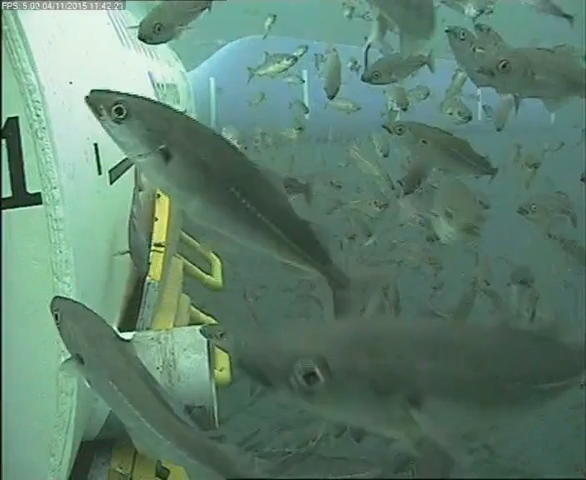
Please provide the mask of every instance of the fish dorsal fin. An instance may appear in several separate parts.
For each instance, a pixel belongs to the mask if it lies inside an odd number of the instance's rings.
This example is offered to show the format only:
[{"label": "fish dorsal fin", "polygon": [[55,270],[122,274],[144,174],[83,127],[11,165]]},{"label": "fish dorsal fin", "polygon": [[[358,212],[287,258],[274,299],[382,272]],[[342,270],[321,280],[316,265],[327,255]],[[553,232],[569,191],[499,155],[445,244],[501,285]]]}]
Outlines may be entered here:
[{"label": "fish dorsal fin", "polygon": [[264,51],[263,54],[263,62],[267,62],[270,57],[270,53],[268,51]]}]

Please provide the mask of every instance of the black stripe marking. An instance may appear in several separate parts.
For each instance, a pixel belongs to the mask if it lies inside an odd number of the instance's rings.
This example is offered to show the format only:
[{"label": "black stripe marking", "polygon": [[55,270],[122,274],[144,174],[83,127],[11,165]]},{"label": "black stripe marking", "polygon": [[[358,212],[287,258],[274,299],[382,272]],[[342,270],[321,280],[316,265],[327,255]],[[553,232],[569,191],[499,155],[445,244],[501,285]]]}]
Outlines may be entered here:
[{"label": "black stripe marking", "polygon": [[98,143],[94,142],[93,145],[94,154],[97,170],[99,176],[101,176],[103,173],[100,155]]},{"label": "black stripe marking", "polygon": [[116,182],[127,172],[128,172],[133,165],[132,161],[125,157],[108,171],[109,183],[111,186]]}]

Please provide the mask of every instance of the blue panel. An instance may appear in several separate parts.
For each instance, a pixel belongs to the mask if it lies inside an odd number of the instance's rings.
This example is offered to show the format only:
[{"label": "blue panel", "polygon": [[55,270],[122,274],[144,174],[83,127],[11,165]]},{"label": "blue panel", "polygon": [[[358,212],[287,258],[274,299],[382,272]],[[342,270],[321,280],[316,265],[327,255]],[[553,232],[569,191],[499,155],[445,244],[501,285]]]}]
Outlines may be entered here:
[{"label": "blue panel", "polygon": [[[367,85],[361,82],[357,75],[344,68],[343,86],[339,96],[348,98],[362,105],[362,110],[350,115],[331,108],[324,109],[327,102],[313,62],[315,53],[323,53],[326,47],[325,43],[304,41],[295,38],[281,37],[269,37],[264,40],[257,36],[240,39],[225,46],[189,74],[200,120],[209,123],[210,117],[209,77],[215,77],[218,89],[217,104],[218,126],[233,125],[245,135],[250,134],[256,126],[268,129],[281,129],[291,126],[293,114],[288,104],[296,98],[303,99],[303,86],[290,86],[278,79],[256,78],[247,84],[248,71],[246,67],[259,65],[265,51],[272,53],[291,53],[302,43],[309,45],[309,51],[292,70],[300,74],[306,68],[309,74],[309,93],[311,114],[307,126],[307,134],[316,141],[327,139],[331,128],[337,140],[366,136],[380,127],[382,110],[384,105],[383,87]],[[419,84],[427,85],[432,91],[432,97],[411,109],[401,118],[420,121],[447,128],[455,132],[494,133],[493,127],[484,119],[476,117],[478,102],[474,99],[478,91],[470,81],[464,87],[465,101],[475,115],[475,120],[466,126],[454,126],[440,114],[439,105],[456,66],[454,61],[437,59],[436,64],[436,74],[431,74],[425,66],[405,84],[409,88]],[[518,115],[510,121],[506,131],[511,133],[517,130],[549,129],[551,125],[549,114],[538,100],[525,100]],[[337,45],[344,66],[352,57],[362,60],[362,48],[353,46]],[[495,107],[499,98],[492,89],[482,89],[483,103]],[[268,98],[260,105],[249,107],[249,101],[254,99],[262,90]],[[560,122],[560,114],[568,118],[569,108],[559,113],[555,123]],[[581,101],[575,101],[575,108],[581,109]]]}]

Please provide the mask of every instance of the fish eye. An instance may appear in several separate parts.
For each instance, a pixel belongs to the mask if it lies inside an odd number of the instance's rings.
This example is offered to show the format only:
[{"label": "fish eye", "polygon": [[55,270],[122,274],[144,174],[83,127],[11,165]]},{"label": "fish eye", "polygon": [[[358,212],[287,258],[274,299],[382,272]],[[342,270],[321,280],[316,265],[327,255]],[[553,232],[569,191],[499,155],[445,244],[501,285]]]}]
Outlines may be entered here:
[{"label": "fish eye", "polygon": [[163,30],[164,26],[161,22],[157,22],[153,24],[153,26],[152,30],[155,35],[160,34]]},{"label": "fish eye", "polygon": [[372,72],[372,78],[375,80],[379,80],[381,77],[381,73],[377,70],[376,70]]},{"label": "fish eye", "polygon": [[497,65],[497,71],[501,73],[508,74],[511,70],[511,63],[506,59],[501,59]]},{"label": "fish eye", "polygon": [[60,326],[61,319],[60,315],[60,312],[56,310],[54,311],[53,312],[53,318],[55,323],[58,329]]},{"label": "fish eye", "polygon": [[428,145],[428,141],[425,139],[421,138],[420,140],[419,138],[419,144],[423,146],[427,146]]},{"label": "fish eye", "polygon": [[110,111],[110,115],[113,121],[118,122],[122,121],[127,117],[128,113],[127,108],[121,103],[116,103],[111,107]]},{"label": "fish eye", "polygon": [[400,124],[396,124],[393,129],[394,134],[401,136],[405,133],[405,129],[404,125]]},{"label": "fish eye", "polygon": [[530,206],[530,210],[533,212],[536,212],[538,209],[538,207],[536,203],[532,203]]},{"label": "fish eye", "polygon": [[331,376],[331,372],[327,363],[323,357],[319,356],[314,358],[303,358],[299,360],[294,364],[290,380],[292,387],[301,393],[312,393],[318,391],[327,381]]},{"label": "fish eye", "polygon": [[467,38],[466,31],[464,30],[460,30],[458,34],[459,40],[461,41],[465,41]]}]

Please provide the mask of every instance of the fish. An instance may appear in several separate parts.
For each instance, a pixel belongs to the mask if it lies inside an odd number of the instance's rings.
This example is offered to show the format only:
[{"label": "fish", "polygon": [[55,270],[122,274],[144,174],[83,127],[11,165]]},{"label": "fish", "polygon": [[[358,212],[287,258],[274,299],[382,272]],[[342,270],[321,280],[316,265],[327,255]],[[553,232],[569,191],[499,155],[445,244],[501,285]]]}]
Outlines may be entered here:
[{"label": "fish", "polygon": [[516,211],[519,215],[532,222],[549,231],[560,218],[564,218],[568,219],[573,227],[577,229],[578,221],[575,205],[566,193],[560,190],[556,190],[552,192],[542,192],[534,194],[527,200],[519,205]]},{"label": "fish", "polygon": [[327,100],[334,100],[340,91],[341,83],[341,72],[342,66],[340,58],[336,48],[332,47],[326,51],[323,69],[323,87]]},{"label": "fish", "polygon": [[289,108],[292,109],[294,108],[300,111],[302,114],[307,115],[311,112],[310,111],[309,107],[301,100],[297,99],[289,103]]},{"label": "fish", "polygon": [[473,83],[479,88],[492,86],[492,77],[483,74],[479,70],[483,54],[477,48],[476,44],[477,40],[475,35],[469,30],[463,27],[454,25],[449,25],[444,30],[448,40],[448,43],[456,61]]},{"label": "fish", "polygon": [[502,95],[495,109],[493,110],[491,119],[495,128],[496,132],[501,132],[504,128],[508,122],[510,115],[517,106],[517,101],[514,95],[506,94]]},{"label": "fish", "polygon": [[266,100],[266,94],[263,92],[259,92],[253,99],[248,102],[249,106],[254,106],[258,105],[262,103]]},{"label": "fish", "polygon": [[392,136],[392,141],[396,141],[403,145],[410,153],[413,159],[427,158],[429,162],[433,162],[434,167],[442,170],[477,176],[488,176],[492,178],[497,174],[499,169],[492,165],[489,158],[478,153],[469,142],[442,129],[418,122],[412,121],[398,121],[388,123],[381,126]]},{"label": "fish", "polygon": [[519,265],[512,270],[509,276],[508,284],[510,292],[510,303],[515,315],[531,324],[535,321],[537,314],[537,308],[540,297],[539,291],[535,287],[535,277],[530,267],[526,265]]},{"label": "fish", "polygon": [[532,152],[527,152],[521,144],[515,144],[514,148],[515,148],[512,162],[520,168],[523,179],[523,185],[525,189],[529,189],[533,182],[543,163],[543,156],[539,156]]},{"label": "fish", "polygon": [[253,67],[247,67],[248,71],[248,75],[247,84],[255,77],[271,77],[273,78],[287,71],[297,63],[299,58],[295,55],[282,53],[270,54],[268,52],[264,52],[263,60],[260,65]]},{"label": "fish", "polygon": [[201,15],[207,11],[211,11],[213,0],[184,0],[180,1],[170,0],[166,0],[156,4],[139,23],[137,35],[139,41],[149,45],[158,45],[166,43],[179,37],[182,32],[193,22],[198,19]]},{"label": "fish", "polygon": [[409,165],[404,176],[397,182],[401,188],[403,195],[410,195],[420,188],[423,183],[428,179],[431,170],[428,164],[423,161],[414,161]]},{"label": "fish", "polygon": [[349,71],[355,73],[359,73],[362,67],[358,59],[354,58],[350,58],[347,64],[347,67]]},{"label": "fish", "polygon": [[413,55],[406,57],[399,53],[394,53],[387,55],[381,57],[364,69],[360,78],[363,83],[374,85],[387,85],[399,82],[412,75],[425,65],[433,73],[435,69],[433,54],[431,51],[428,55]]},{"label": "fish", "polygon": [[582,244],[577,241],[560,234],[554,234],[551,232],[547,232],[546,235],[547,238],[554,241],[568,257],[578,262],[582,266],[586,266],[586,246]]},{"label": "fish", "polygon": [[570,14],[566,12],[558,5],[552,0],[521,0],[522,3],[531,6],[536,12],[555,17],[563,19],[567,21],[570,27],[574,27],[575,16]]},{"label": "fish", "polygon": [[390,23],[389,21],[378,9],[374,8],[375,13],[374,18],[371,23],[371,28],[368,36],[365,40],[365,43],[363,51],[363,69],[366,70],[369,64],[369,51],[374,46],[378,46],[383,50],[390,53],[393,49],[385,40],[385,36],[388,31],[395,29],[395,25]]},{"label": "fish", "polygon": [[537,98],[541,100],[548,111],[552,113],[567,103],[568,99],[573,97],[586,98],[586,69],[575,59],[571,58],[566,54],[560,54],[554,50],[545,48],[524,47],[500,49],[494,52],[486,52],[476,60],[475,70],[488,80],[486,86],[490,86],[501,94],[510,94],[520,98]]},{"label": "fish", "polygon": [[474,21],[476,21],[480,16],[492,14],[494,10],[493,2],[489,0],[440,0],[440,4],[460,13]]},{"label": "fish", "polygon": [[334,308],[337,318],[359,307],[360,295],[369,295],[368,286],[378,283],[384,274],[365,269],[350,276],[335,264],[330,253],[310,222],[300,217],[291,206],[280,177],[276,173],[253,162],[241,151],[215,131],[187,115],[157,101],[137,95],[109,90],[92,90],[85,98],[86,105],[105,131],[150,182],[170,196],[191,220],[247,247],[263,252],[307,271],[320,273],[332,288]]},{"label": "fish", "polygon": [[56,295],[50,302],[50,311],[60,336],[70,356],[64,363],[62,371],[80,375],[124,425],[136,449],[142,454],[155,459],[163,459],[184,467],[191,479],[206,478],[215,479],[268,477],[265,473],[253,465],[254,459],[213,441],[174,402],[137,356],[131,341],[122,338],[100,315],[76,300]]},{"label": "fish", "polygon": [[300,44],[293,53],[293,55],[297,57],[299,59],[305,55],[309,49],[309,46],[305,44]]},{"label": "fish", "polygon": [[[391,191],[395,190],[394,182],[388,172],[381,163],[371,156],[372,157],[367,158],[363,155],[356,143],[354,143],[348,150],[349,156],[356,161],[357,166],[366,174],[371,175],[385,187]],[[384,146],[380,145],[383,149]]]},{"label": "fish", "polygon": [[465,71],[461,68],[456,68],[452,75],[450,82],[446,90],[444,98],[459,96],[462,94],[463,88],[469,78]]},{"label": "fish", "polygon": [[286,75],[283,79],[287,84],[292,85],[301,85],[305,84],[305,81],[303,77],[297,74],[293,73]]},{"label": "fish", "polygon": [[388,158],[390,153],[390,145],[388,137],[381,132],[373,132],[370,136],[375,151],[380,158]]},{"label": "fish", "polygon": [[454,125],[463,125],[469,123],[473,120],[473,114],[469,107],[464,102],[460,96],[451,96],[444,99],[440,106],[440,111],[448,117]]},{"label": "fish", "polygon": [[294,197],[298,195],[302,195],[305,201],[309,205],[311,205],[313,200],[313,190],[311,182],[304,182],[294,177],[285,177],[283,180],[284,189],[289,196]]},{"label": "fish", "polygon": [[275,14],[269,14],[266,18],[263,25],[264,29],[264,32],[262,38],[263,40],[266,39],[272,30],[273,27],[277,20],[277,15]]},{"label": "fish", "polygon": [[431,89],[424,85],[417,85],[407,91],[407,95],[410,102],[415,103],[423,102],[428,99],[431,95]]},{"label": "fish", "polygon": [[392,25],[395,25],[399,32],[400,51],[402,55],[407,56],[417,53],[426,44],[430,41],[434,34],[436,26],[436,15],[435,8],[432,1],[426,0],[367,0],[368,4],[386,17],[387,21]]},{"label": "fish", "polygon": [[391,321],[374,318],[328,324],[323,322],[300,322],[282,332],[247,332],[238,336],[219,325],[205,325],[199,332],[213,345],[227,352],[244,375],[285,399],[329,421],[344,423],[374,434],[397,440],[415,454],[421,438],[432,438],[459,459],[459,439],[493,426],[496,421],[506,424],[521,415],[531,413],[530,408],[543,405],[579,384],[585,368],[584,343],[568,343],[537,329],[532,330],[473,322],[442,322],[434,318],[396,318]]},{"label": "fish", "polygon": [[349,114],[354,113],[362,109],[361,105],[354,101],[350,99],[341,97],[338,97],[333,99],[326,103],[325,107],[331,106],[336,109],[345,113]]},{"label": "fish", "polygon": [[432,207],[434,215],[430,218],[431,225],[439,241],[445,244],[461,241],[476,242],[481,235],[482,229],[487,220],[486,209],[477,195],[461,180],[457,178],[446,176],[440,180],[433,198],[433,203]]},{"label": "fish", "polygon": [[396,110],[404,112],[408,111],[410,104],[409,96],[405,87],[398,85],[394,85],[390,91],[384,91],[387,102],[386,108],[389,110]]},{"label": "fish", "polygon": [[476,36],[475,48],[487,51],[495,50],[496,49],[509,47],[508,43],[504,39],[495,29],[484,23],[476,22],[474,25],[474,29]]}]

